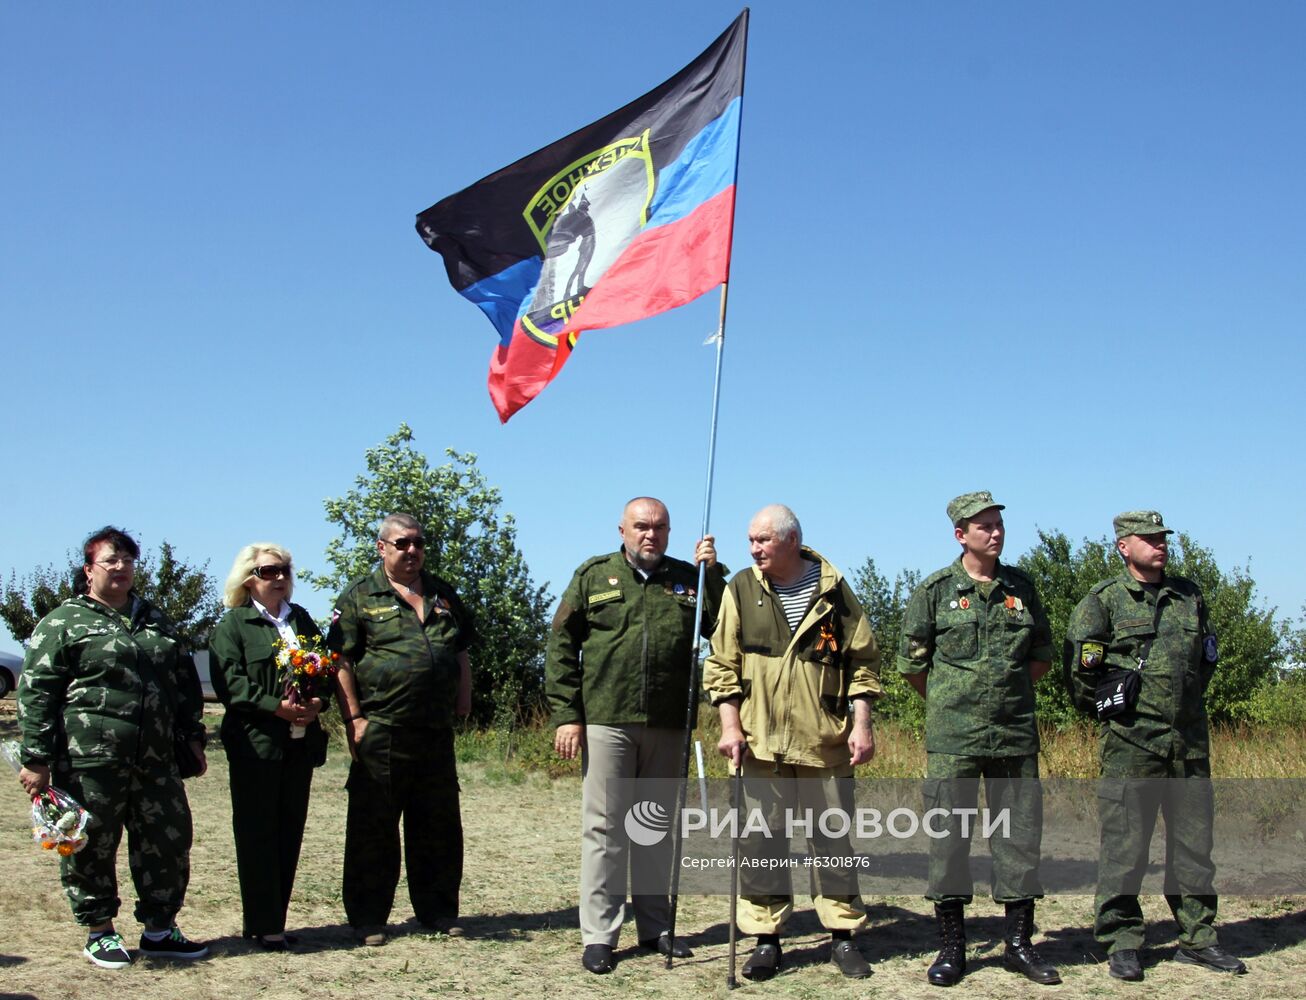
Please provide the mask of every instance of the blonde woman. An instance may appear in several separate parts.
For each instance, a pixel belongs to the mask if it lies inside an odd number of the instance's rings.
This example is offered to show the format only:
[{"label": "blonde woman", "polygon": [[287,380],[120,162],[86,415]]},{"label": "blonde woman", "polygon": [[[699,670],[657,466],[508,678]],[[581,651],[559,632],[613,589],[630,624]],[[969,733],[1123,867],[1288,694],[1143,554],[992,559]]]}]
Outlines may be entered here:
[{"label": "blonde woman", "polygon": [[286,698],[274,646],[280,640],[297,647],[301,639],[320,639],[320,630],[305,609],[289,602],[293,587],[292,554],[274,543],[254,543],[239,550],[225,585],[224,604],[229,608],[210,639],[210,676],[217,697],[227,708],[220,730],[229,768],[236,856],[243,911],[243,934],[268,951],[285,951],[289,940],[284,930],[306,819],[313,769],[325,763],[327,738],[317,718],[325,700],[316,697],[307,704],[295,704]]}]

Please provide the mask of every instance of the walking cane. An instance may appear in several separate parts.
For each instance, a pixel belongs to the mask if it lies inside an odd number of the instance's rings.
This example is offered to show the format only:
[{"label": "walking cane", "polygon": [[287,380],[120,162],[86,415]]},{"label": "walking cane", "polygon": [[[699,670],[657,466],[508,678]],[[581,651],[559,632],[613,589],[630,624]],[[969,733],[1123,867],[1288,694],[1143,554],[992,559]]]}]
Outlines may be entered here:
[{"label": "walking cane", "polygon": [[740,835],[739,830],[743,800],[742,789],[742,754],[732,784],[731,794],[732,804],[731,878],[728,941],[728,971],[726,983],[728,989],[733,990],[739,985],[736,976],[737,952],[737,941],[738,871]]}]

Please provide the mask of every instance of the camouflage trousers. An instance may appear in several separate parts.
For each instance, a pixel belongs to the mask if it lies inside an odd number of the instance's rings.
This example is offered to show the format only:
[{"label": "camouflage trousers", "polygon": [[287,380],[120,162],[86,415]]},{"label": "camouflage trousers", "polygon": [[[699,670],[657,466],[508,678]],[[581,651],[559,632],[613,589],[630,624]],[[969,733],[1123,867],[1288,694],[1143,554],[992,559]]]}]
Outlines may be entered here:
[{"label": "camouflage trousers", "polygon": [[991,891],[995,902],[1022,902],[1044,896],[1039,873],[1043,812],[1037,754],[1002,757],[973,756],[931,752],[927,754],[927,778],[923,786],[925,810],[944,809],[946,816],[931,820],[931,827],[948,835],[930,839],[927,900],[969,904],[974,896],[970,864],[971,840],[982,827],[975,814],[960,811],[977,809],[980,779],[984,782],[986,808],[992,818],[1008,809],[1009,824],[990,836],[988,843],[992,860]]},{"label": "camouflage trousers", "polygon": [[1179,927],[1179,943],[1182,947],[1203,948],[1218,942],[1214,927],[1218,901],[1213,887],[1215,868],[1212,859],[1214,814],[1208,759],[1172,760],[1154,755],[1115,738],[1102,743],[1098,804],[1101,835],[1094,935],[1111,952],[1144,947],[1145,927],[1138,894],[1149,859],[1149,850],[1159,811],[1165,824],[1165,898]]},{"label": "camouflage trousers", "polygon": [[410,898],[418,921],[426,924],[457,916],[463,865],[463,839],[452,728],[395,727],[371,721],[360,744],[347,781],[348,802],[342,895],[347,918],[353,927],[385,925],[390,914],[400,874],[400,821],[403,825],[403,851]]},{"label": "camouflage trousers", "polygon": [[125,763],[107,762],[103,765],[60,769],[54,782],[78,800],[91,814],[86,848],[61,860],[61,879],[77,923],[92,927],[112,920],[120,909],[115,862],[124,827],[127,831],[129,868],[138,899],[134,913],[137,922],[154,929],[169,928],[182,905],[189,880],[189,853],[192,841],[191,815],[183,783],[174,771],[146,771]]}]

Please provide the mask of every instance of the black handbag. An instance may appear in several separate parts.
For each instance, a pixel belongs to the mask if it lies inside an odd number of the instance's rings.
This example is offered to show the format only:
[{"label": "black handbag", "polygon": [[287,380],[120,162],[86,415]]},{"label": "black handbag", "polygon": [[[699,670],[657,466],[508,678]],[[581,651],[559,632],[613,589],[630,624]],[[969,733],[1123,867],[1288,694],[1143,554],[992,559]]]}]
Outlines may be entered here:
[{"label": "black handbag", "polygon": [[174,736],[174,753],[179,778],[186,779],[196,777],[202,773],[203,769],[200,759],[194,752],[187,737],[179,733]]},{"label": "black handbag", "polygon": [[1095,691],[1095,703],[1097,718],[1104,721],[1121,715],[1132,710],[1137,703],[1141,688],[1141,670],[1132,668],[1110,670],[1097,685]]}]

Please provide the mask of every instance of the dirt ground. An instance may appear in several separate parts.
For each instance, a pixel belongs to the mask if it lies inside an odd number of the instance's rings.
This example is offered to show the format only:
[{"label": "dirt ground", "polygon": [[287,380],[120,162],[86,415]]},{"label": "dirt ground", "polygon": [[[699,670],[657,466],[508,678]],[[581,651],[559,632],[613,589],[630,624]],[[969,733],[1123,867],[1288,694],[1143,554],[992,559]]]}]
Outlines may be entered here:
[{"label": "dirt ground", "polygon": [[[191,886],[179,923],[190,937],[211,942],[211,958],[191,964],[144,960],[119,973],[95,968],[79,955],[85,938],[74,924],[58,884],[56,863],[31,842],[25,800],[17,784],[0,779],[0,850],[5,876],[0,898],[0,998],[206,998],[381,998],[559,996],[660,998],[726,995],[728,899],[721,897],[682,897],[679,928],[696,955],[666,971],[660,958],[639,951],[628,924],[613,975],[597,978],[581,970],[577,912],[579,782],[480,762],[461,766],[467,856],[463,896],[465,939],[431,935],[415,924],[401,884],[389,942],[384,948],[358,948],[344,920],[339,894],[344,822],[345,761],[339,753],[318,773],[289,927],[301,939],[293,953],[267,954],[241,940],[225,763],[215,746],[208,776],[188,783],[195,820]],[[1161,898],[1144,899],[1150,923],[1146,983],[1124,985],[1108,978],[1101,954],[1090,935],[1091,899],[1071,896],[1047,899],[1039,906],[1040,948],[1062,968],[1065,983],[1055,988],[1037,988],[1002,968],[1001,909],[983,901],[970,908],[970,971],[957,994],[1007,1000],[1014,996],[1268,998],[1306,997],[1306,898],[1227,898],[1221,901],[1221,942],[1249,963],[1250,975],[1235,978],[1172,963],[1174,926]],[[930,909],[919,897],[870,898],[870,923],[856,940],[875,970],[870,980],[846,982],[828,962],[828,941],[802,896],[785,940],[785,972],[768,984],[742,984],[734,994],[799,998],[938,996],[923,975],[936,947]],[[139,936],[123,849],[119,859],[124,907],[117,926],[133,948]],[[0,709],[0,739],[15,734],[10,699]]]}]

